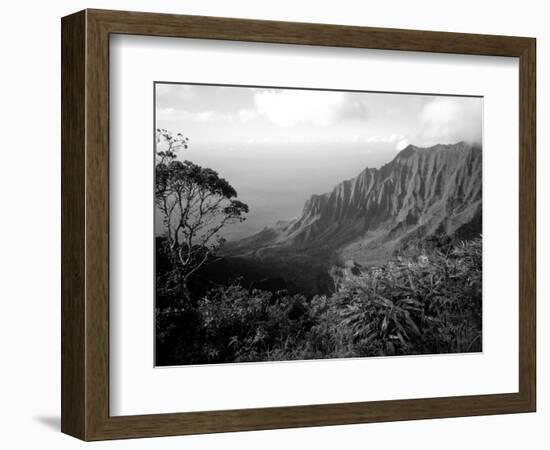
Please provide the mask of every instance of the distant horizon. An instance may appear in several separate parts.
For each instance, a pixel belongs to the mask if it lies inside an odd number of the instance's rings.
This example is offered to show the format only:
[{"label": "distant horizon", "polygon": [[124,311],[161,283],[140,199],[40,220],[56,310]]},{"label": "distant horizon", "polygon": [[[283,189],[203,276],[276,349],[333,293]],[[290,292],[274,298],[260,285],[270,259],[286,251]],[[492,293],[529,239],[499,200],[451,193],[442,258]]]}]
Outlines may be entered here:
[{"label": "distant horizon", "polygon": [[[251,207],[246,222],[225,228],[223,235],[228,241],[242,239],[282,220],[290,220],[300,215],[305,202],[313,195],[323,195],[345,180],[353,179],[366,168],[378,168],[390,162],[402,150],[410,145],[424,149],[438,144],[451,145],[464,141],[481,144],[482,98],[360,92],[312,91],[176,84],[156,84],[156,128],[164,128],[189,137],[189,148],[180,152],[177,157],[215,170],[236,189],[239,199]],[[161,235],[163,227],[157,213],[155,223],[155,235]]]}]

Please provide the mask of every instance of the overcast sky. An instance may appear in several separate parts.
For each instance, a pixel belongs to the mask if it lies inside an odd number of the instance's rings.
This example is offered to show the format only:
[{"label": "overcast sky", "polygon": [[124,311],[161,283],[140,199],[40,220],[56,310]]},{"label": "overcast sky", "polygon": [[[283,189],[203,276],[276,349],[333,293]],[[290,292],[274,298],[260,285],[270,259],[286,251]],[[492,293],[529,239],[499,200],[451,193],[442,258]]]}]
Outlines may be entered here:
[{"label": "overcast sky", "polygon": [[253,233],[280,219],[287,220],[300,214],[304,202],[313,194],[330,191],[338,182],[355,176],[366,167],[377,167],[388,162],[409,143],[420,146],[453,143],[463,140],[481,142],[482,126],[482,98],[353,92],[190,85],[180,84],[156,84],[156,127],[182,133],[190,139],[189,148],[179,156],[216,170],[235,187],[241,200],[249,204],[251,212],[246,222],[225,232],[228,239],[237,239]]}]

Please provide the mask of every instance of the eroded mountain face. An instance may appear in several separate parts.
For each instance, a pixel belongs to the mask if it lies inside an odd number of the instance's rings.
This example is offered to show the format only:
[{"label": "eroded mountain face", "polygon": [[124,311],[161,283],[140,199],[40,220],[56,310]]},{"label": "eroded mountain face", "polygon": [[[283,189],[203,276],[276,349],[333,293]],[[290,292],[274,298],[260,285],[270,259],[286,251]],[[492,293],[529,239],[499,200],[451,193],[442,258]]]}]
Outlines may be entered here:
[{"label": "eroded mountain face", "polygon": [[[331,192],[311,196],[304,206],[301,216],[289,221],[282,221],[250,237],[228,244],[225,251],[228,256],[238,257],[283,268],[277,271],[279,276],[300,281],[301,275],[295,272],[309,268],[327,271],[334,265],[348,266],[382,264],[406,245],[435,235],[468,238],[481,234],[482,196],[482,153],[481,146],[460,142],[453,145],[438,145],[428,148],[421,148],[410,145],[399,153],[392,161],[378,169],[366,168],[355,178],[341,182]],[[308,281],[310,289],[319,290]]]}]

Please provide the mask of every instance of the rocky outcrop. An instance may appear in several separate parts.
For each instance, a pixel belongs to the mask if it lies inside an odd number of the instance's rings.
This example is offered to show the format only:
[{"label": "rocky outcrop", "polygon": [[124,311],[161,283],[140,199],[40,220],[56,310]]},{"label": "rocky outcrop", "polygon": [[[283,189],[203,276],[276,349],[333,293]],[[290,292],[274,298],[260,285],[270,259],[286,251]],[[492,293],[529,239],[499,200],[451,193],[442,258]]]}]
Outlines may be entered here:
[{"label": "rocky outcrop", "polygon": [[345,260],[350,259],[364,263],[386,260],[394,250],[408,241],[436,234],[453,235],[457,233],[481,234],[482,188],[482,154],[480,146],[460,142],[452,145],[437,145],[426,149],[410,145],[399,153],[391,162],[377,169],[367,167],[355,178],[341,182],[331,192],[313,196],[305,203],[301,216],[288,222],[280,222],[252,236],[229,246],[229,251],[234,254],[254,254],[258,256],[287,248],[297,251],[318,248],[329,249],[338,254]]}]

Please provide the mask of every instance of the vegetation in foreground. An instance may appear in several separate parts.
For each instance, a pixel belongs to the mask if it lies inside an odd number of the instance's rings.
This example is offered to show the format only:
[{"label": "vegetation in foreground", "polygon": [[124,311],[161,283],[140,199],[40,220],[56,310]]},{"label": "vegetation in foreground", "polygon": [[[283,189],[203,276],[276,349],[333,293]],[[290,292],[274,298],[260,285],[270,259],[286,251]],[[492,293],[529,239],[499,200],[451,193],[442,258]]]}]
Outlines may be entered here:
[{"label": "vegetation in foreground", "polygon": [[314,296],[310,298],[285,291],[272,292],[245,288],[238,284],[214,288],[194,301],[183,293],[183,298],[175,298],[156,309],[156,365],[201,364],[399,355],[480,352],[482,344],[482,239],[477,238],[469,241],[417,249],[380,267],[364,268],[357,274],[349,276],[331,296]]},{"label": "vegetation in foreground", "polygon": [[482,271],[481,238],[453,244],[447,236],[411,244],[400,251],[401,256],[382,266],[343,271],[333,294],[308,296],[283,290],[254,288],[254,282],[245,287],[237,281],[222,280],[219,286],[213,287],[200,282],[200,273],[220,259],[219,251],[225,244],[220,232],[229,225],[244,222],[249,211],[248,205],[237,199],[237,191],[214,170],[177,158],[177,152],[188,148],[189,139],[180,133],[175,135],[166,129],[156,129],[155,209],[161,215],[164,229],[156,244],[156,365],[198,364],[397,355],[473,352],[481,351]]}]

